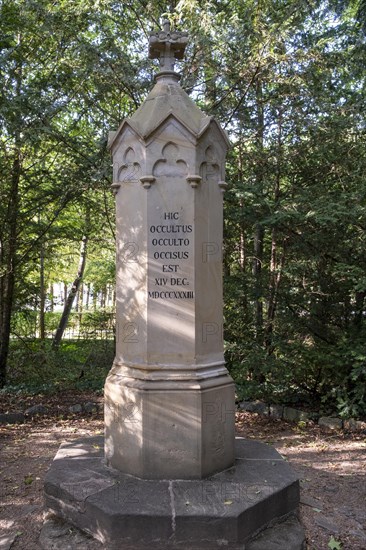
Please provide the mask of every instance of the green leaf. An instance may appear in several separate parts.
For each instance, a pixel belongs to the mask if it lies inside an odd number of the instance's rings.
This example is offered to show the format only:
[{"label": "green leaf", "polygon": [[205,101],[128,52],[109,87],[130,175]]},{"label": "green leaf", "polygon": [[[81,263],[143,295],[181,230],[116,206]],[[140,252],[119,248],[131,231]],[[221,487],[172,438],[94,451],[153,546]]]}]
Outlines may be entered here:
[{"label": "green leaf", "polygon": [[328,547],[332,550],[341,550],[342,548],[342,543],[338,541],[332,536],[329,541],[328,543]]},{"label": "green leaf", "polygon": [[30,475],[24,477],[24,482],[26,485],[30,485],[32,484],[34,480],[32,476],[32,474],[28,474]]}]

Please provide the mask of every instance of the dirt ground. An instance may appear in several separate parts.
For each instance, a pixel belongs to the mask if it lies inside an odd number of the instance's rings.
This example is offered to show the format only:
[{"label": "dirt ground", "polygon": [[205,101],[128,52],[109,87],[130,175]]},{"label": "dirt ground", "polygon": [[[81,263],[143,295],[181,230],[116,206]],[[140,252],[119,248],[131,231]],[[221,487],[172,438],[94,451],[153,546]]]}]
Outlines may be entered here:
[{"label": "dirt ground", "polygon": [[[362,432],[352,433],[331,433],[323,431],[316,425],[302,427],[282,421],[259,416],[254,413],[237,413],[237,428],[239,435],[272,444],[292,465],[301,480],[301,497],[300,516],[306,531],[308,550],[366,550],[366,434]],[[29,419],[23,424],[0,426],[0,550],[7,550],[12,539],[11,550],[41,550],[38,540],[44,517],[43,498],[43,485],[46,472],[61,442],[83,436],[101,434],[103,429],[102,397],[90,392],[70,392],[51,397],[39,396],[20,402],[16,397],[0,396],[0,412],[22,411],[31,405],[42,403],[48,410],[47,415]],[[70,414],[68,406],[88,402],[99,402],[99,412]]]}]

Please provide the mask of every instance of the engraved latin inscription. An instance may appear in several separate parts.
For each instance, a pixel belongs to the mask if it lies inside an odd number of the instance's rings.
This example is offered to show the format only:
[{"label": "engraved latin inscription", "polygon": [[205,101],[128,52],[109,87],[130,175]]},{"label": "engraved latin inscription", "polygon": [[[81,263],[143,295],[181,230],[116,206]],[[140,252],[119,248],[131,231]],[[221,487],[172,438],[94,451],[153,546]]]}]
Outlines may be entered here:
[{"label": "engraved latin inscription", "polygon": [[151,290],[148,291],[149,298],[156,299],[194,299],[193,281],[187,274],[187,265],[191,265],[192,259],[190,256],[190,248],[193,226],[182,221],[180,212],[163,212],[162,219],[159,223],[150,225],[149,230],[149,237],[151,245],[152,255],[152,260],[156,268],[158,275],[153,278]]}]

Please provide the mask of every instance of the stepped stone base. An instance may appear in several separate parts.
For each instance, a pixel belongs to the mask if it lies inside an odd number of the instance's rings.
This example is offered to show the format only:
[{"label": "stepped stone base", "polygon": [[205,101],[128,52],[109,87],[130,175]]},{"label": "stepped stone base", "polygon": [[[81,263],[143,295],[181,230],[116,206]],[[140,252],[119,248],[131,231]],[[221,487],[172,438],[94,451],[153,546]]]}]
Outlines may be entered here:
[{"label": "stepped stone base", "polygon": [[61,446],[45,479],[45,494],[46,506],[59,517],[96,538],[111,550],[173,549],[196,550],[217,548],[235,550],[302,550],[304,542],[304,533],[295,515],[299,502],[299,482],[289,466],[274,448],[258,442],[236,438],[236,466],[202,480],[143,480],[107,467],[104,460],[104,437],[93,437],[74,441]]}]

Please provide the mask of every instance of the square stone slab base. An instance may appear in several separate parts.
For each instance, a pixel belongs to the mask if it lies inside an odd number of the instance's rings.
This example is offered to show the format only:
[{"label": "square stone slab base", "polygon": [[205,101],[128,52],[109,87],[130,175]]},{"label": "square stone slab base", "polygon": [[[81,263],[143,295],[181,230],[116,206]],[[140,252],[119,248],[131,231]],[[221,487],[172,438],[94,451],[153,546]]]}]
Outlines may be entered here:
[{"label": "square stone slab base", "polygon": [[304,543],[304,532],[295,516],[299,502],[299,482],[289,465],[273,447],[252,440],[236,439],[236,459],[234,467],[202,480],[143,480],[107,467],[104,460],[104,438],[100,436],[72,441],[61,446],[45,479],[45,505],[57,516],[96,538],[107,548],[113,550],[173,549],[190,550],[212,549],[245,550],[302,550]]}]

